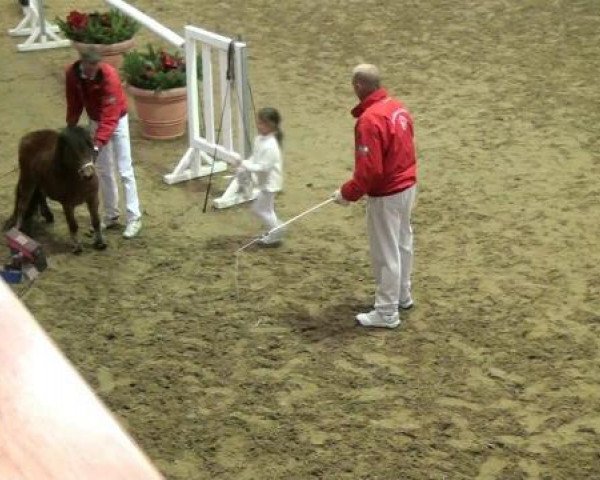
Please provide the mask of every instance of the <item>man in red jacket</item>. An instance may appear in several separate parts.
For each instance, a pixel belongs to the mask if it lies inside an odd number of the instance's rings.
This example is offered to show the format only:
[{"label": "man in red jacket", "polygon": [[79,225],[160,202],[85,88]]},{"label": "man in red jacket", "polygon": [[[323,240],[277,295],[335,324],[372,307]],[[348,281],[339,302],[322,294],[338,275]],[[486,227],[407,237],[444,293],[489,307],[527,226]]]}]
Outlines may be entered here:
[{"label": "man in red jacket", "polygon": [[77,124],[84,108],[90,121],[97,158],[97,164],[105,212],[104,223],[106,228],[117,227],[119,218],[118,188],[113,171],[115,163],[123,185],[126,211],[126,227],[123,234],[124,238],[131,238],[137,235],[141,228],[141,216],[136,181],[132,164],[127,107],[127,100],[117,70],[109,64],[100,61],[101,57],[97,50],[90,48],[82,53],[79,60],[70,66],[66,71],[67,124],[71,126]]},{"label": "man in red jacket", "polygon": [[356,318],[362,326],[394,328],[400,324],[398,309],[407,309],[413,306],[410,277],[412,267],[413,247],[413,237],[410,220],[416,189],[416,158],[414,145],[413,121],[410,114],[401,102],[390,97],[380,85],[380,74],[374,65],[362,64],[354,68],[352,83],[360,103],[351,112],[357,120],[355,130],[355,167],[352,179],[345,183],[333,196],[336,202],[343,205],[359,200],[363,195],[367,195],[367,222],[372,264],[377,285],[374,308],[371,312],[358,314]]}]

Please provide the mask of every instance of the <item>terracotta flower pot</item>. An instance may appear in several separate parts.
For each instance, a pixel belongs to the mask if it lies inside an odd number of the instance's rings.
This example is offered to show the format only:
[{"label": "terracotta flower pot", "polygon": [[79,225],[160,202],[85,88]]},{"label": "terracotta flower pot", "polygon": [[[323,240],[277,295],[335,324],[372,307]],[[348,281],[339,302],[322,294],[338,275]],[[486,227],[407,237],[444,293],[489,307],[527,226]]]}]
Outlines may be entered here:
[{"label": "terracotta flower pot", "polygon": [[187,114],[187,92],[185,87],[159,91],[147,90],[127,85],[128,92],[133,96],[138,118],[142,127],[142,135],[147,138],[152,139],[164,140],[176,138],[181,136],[185,133]]},{"label": "terracotta flower pot", "polygon": [[102,56],[103,61],[112,65],[119,70],[123,62],[123,54],[132,49],[135,46],[134,39],[130,39],[122,42],[111,44],[91,44],[75,42],[72,42],[73,47],[79,52],[81,52],[92,46],[98,49],[98,50]]}]

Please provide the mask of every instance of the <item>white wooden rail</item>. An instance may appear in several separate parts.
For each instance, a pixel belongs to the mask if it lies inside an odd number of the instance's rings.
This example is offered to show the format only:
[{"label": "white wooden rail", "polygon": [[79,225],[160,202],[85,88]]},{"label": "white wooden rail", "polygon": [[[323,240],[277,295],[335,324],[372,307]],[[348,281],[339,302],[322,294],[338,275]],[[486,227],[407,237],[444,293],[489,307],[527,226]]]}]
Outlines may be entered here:
[{"label": "white wooden rail", "polygon": [[161,24],[151,17],[122,0],[105,0],[109,5],[121,11],[128,16],[132,18],[168,42],[179,48],[184,48],[185,39],[184,38]]},{"label": "white wooden rail", "polygon": [[[163,176],[165,183],[172,184],[225,171],[230,163],[235,163],[250,155],[249,125],[253,122],[248,91],[246,44],[194,26],[185,26],[183,38],[154,19],[122,0],[105,0],[109,5],[120,10],[174,46],[185,50],[187,83],[188,127],[188,148],[172,172]],[[252,188],[243,190],[234,179],[222,197],[213,202],[218,209],[253,199],[256,193]],[[202,79],[198,78],[197,62],[200,53],[202,64]],[[202,113],[200,109],[199,87],[202,83]],[[233,53],[233,63],[228,57]]]}]

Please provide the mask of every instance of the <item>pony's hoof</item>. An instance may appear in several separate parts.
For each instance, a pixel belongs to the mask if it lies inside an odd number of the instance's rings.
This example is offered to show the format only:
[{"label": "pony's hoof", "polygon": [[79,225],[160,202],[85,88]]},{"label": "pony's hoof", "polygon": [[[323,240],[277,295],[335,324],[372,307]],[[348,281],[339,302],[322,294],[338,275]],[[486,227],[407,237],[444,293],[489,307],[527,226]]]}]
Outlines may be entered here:
[{"label": "pony's hoof", "polygon": [[82,253],[83,252],[83,248],[81,244],[78,244],[73,246],[72,251],[73,254],[78,255]]},{"label": "pony's hoof", "polygon": [[104,250],[107,248],[107,244],[104,242],[96,242],[93,244],[93,248],[97,250]]}]

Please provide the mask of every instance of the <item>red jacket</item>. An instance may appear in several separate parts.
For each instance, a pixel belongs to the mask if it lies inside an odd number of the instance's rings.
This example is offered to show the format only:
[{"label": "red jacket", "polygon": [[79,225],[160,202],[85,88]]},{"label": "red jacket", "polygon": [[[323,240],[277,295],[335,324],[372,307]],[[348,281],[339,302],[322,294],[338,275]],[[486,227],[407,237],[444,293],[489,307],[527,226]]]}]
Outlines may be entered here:
[{"label": "red jacket", "polygon": [[69,126],[77,124],[84,107],[89,118],[99,124],[94,139],[94,144],[101,146],[106,144],[112,136],[121,117],[127,113],[127,99],[120,80],[117,70],[109,64],[99,63],[99,71],[94,79],[87,79],[82,76],[80,62],[76,62],[67,69],[66,76],[66,87],[67,109],[66,121]]},{"label": "red jacket", "polygon": [[387,92],[381,88],[372,93],[352,110],[352,114],[357,120],[355,128],[355,165],[353,177],[341,187],[341,194],[345,200],[356,201],[366,194],[373,197],[388,196],[404,190],[416,184],[416,157],[413,139],[414,135],[412,117],[402,103],[388,96]]}]

